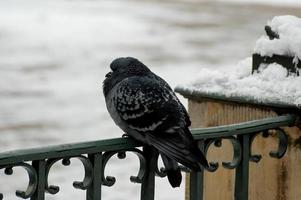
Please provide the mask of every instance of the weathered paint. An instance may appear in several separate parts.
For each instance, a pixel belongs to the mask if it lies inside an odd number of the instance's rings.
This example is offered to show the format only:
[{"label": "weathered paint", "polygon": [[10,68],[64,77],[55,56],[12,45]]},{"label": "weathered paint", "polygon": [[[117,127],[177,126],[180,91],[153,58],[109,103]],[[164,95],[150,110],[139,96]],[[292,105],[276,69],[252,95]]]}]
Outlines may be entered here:
[{"label": "weathered paint", "polygon": [[[253,152],[263,154],[262,160],[258,163],[250,162],[249,171],[249,200],[273,199],[280,200],[297,200],[301,199],[301,191],[298,187],[301,181],[301,167],[301,157],[300,140],[301,130],[295,127],[285,129],[289,137],[289,146],[286,155],[280,160],[272,158],[268,155],[270,151],[276,149],[278,140],[274,137],[270,137],[265,139],[258,135],[254,141],[252,147]],[[207,99],[201,100],[193,100],[189,99],[189,112],[193,128],[210,127],[225,125],[277,116],[271,107],[265,107],[254,105],[243,104],[224,101],[211,100]],[[234,196],[234,184],[235,170],[229,170],[221,167],[214,173],[204,172],[204,200],[233,200]],[[229,143],[224,142],[221,148],[211,148],[208,153],[208,157],[210,161],[226,161],[231,160],[232,154],[232,147]],[[186,176],[186,190],[189,190],[189,175]],[[189,200],[189,192],[185,191],[185,199]]]}]

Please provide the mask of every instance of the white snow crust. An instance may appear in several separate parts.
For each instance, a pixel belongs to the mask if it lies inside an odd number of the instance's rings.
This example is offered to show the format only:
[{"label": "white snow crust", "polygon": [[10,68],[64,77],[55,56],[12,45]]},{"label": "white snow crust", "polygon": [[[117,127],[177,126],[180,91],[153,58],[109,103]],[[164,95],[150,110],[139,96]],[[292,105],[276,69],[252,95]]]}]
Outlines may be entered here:
[{"label": "white snow crust", "polygon": [[280,55],[287,55],[301,59],[301,19],[297,17],[289,15],[279,16],[274,17],[270,22],[269,20],[268,24],[272,29],[274,31],[278,33],[280,38],[271,40],[265,35],[261,36],[256,42],[254,52],[260,54],[261,56],[265,56]]},{"label": "white snow crust", "polygon": [[275,63],[268,65],[261,65],[258,71],[252,74],[252,58],[247,58],[239,63],[233,70],[227,72],[209,69],[204,68],[200,71],[195,80],[188,84],[177,87],[191,92],[198,92],[211,95],[216,95],[230,97],[240,97],[257,101],[259,103],[276,103],[301,107],[301,89],[300,85],[301,81],[301,77],[294,75],[287,76],[289,71],[280,65]]},{"label": "white snow crust", "polygon": [[[268,64],[261,64],[258,71],[257,71],[252,74],[252,58],[250,57],[238,63],[235,67],[230,70],[227,67],[227,71],[221,71],[205,68],[202,69],[193,81],[185,85],[178,86],[179,89],[183,89],[192,93],[197,92],[197,93],[220,96],[240,98],[261,103],[267,103],[280,104],[298,107],[301,108],[301,77],[294,74],[289,73],[286,68],[276,63]],[[296,65],[301,58],[301,19],[294,16],[287,15],[285,16],[277,16],[267,23],[273,30],[279,34],[280,39],[276,39],[270,40],[268,36],[265,35],[259,38],[256,43],[254,52],[260,54],[261,56],[286,55],[294,57]]]}]

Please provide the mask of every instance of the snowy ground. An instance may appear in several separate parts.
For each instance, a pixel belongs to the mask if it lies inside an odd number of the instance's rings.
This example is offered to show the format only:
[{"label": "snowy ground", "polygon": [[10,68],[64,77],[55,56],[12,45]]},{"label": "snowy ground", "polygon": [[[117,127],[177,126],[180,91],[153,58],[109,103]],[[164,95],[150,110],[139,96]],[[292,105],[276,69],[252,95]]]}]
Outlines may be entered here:
[{"label": "snowy ground", "polygon": [[[237,4],[211,1],[154,1],[116,0],[112,1],[56,0],[0,0],[0,145],[2,151],[55,144],[94,140],[115,137],[119,137],[122,133],[114,124],[107,113],[101,89],[102,81],[112,59],[119,56],[133,56],[138,58],[170,83],[172,87],[180,83],[189,81],[202,68],[214,68],[228,71],[239,60],[251,55],[256,40],[262,33],[267,20],[276,15],[291,14],[300,15],[300,8],[262,5]],[[112,160],[107,173],[117,176],[117,185],[111,188],[103,187],[103,200],[139,199],[139,185],[128,183],[129,176],[135,174],[138,168],[137,159],[130,156],[127,161]],[[80,179],[83,173],[79,164],[75,161],[71,167],[62,167],[58,164],[54,166],[50,176],[50,183],[61,185],[61,192],[56,196],[47,195],[47,199],[70,199],[79,200],[84,199],[84,192],[72,188],[72,181]],[[27,182],[23,171],[17,170],[13,178],[0,174],[0,192],[4,192],[6,199],[16,199],[12,196],[16,189],[23,189]],[[184,195],[183,186],[179,189],[172,189],[165,180],[157,179],[156,200],[182,200]]]}]

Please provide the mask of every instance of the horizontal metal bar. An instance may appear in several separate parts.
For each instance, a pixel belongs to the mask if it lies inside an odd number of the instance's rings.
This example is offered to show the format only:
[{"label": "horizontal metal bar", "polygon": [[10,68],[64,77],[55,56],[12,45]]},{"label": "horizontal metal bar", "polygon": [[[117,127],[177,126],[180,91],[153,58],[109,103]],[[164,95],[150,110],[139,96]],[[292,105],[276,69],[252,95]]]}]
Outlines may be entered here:
[{"label": "horizontal metal bar", "polygon": [[[66,144],[39,148],[25,149],[0,153],[0,166],[12,164],[20,162],[28,161],[41,160],[51,158],[70,157],[83,154],[88,154],[107,151],[125,150],[141,146],[140,143],[130,138],[114,138],[116,139],[111,139],[87,142]],[[277,117],[269,118],[231,125],[208,128],[203,128],[195,129],[191,129],[194,139],[198,140],[206,138],[210,138],[225,137],[232,135],[245,134],[252,133],[283,126],[290,126],[294,124],[297,117],[294,115],[286,115]]]},{"label": "horizontal metal bar", "polygon": [[141,144],[134,140],[130,138],[114,138],[116,139],[111,139],[95,141],[87,142],[66,144],[37,148],[25,149],[5,152],[0,154],[0,165],[6,165],[26,161],[41,160],[51,158],[69,157],[84,154],[88,154],[106,151],[117,150],[125,150],[141,146]]},{"label": "horizontal metal bar", "polygon": [[212,138],[225,137],[233,135],[238,135],[243,134],[254,133],[270,129],[287,126],[292,126],[296,123],[297,117],[296,115],[290,114],[288,115],[279,116],[275,117],[267,118],[240,123],[222,126],[205,128],[201,128],[193,129],[191,130],[193,135],[194,139],[198,140],[206,138]]}]

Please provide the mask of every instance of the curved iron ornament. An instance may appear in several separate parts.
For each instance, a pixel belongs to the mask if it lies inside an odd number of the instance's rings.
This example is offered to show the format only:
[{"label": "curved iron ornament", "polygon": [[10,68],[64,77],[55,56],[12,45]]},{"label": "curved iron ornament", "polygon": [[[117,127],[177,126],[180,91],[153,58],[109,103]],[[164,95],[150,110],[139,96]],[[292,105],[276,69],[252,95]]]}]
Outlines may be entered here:
[{"label": "curved iron ornament", "polygon": [[167,175],[166,171],[164,167],[160,167],[160,169],[158,165],[159,163],[158,164],[159,158],[159,154],[157,154],[156,157],[152,158],[155,159],[157,161],[156,164],[155,169],[154,167],[155,173],[155,175],[162,178],[167,176]]},{"label": "curved iron ornament", "polygon": [[[208,150],[211,145],[213,144],[217,147],[221,147],[222,145],[222,140],[228,140],[231,142],[233,149],[233,156],[232,161],[228,162],[222,162],[222,166],[227,169],[233,169],[237,167],[240,163],[242,156],[242,150],[241,145],[237,138],[233,136],[230,136],[228,137],[209,139],[205,141],[205,155],[207,155]],[[210,172],[214,172],[218,169],[219,165],[219,163],[217,162],[209,162],[209,167],[205,168],[206,170]]]},{"label": "curved iron ornament", "polygon": [[[18,163],[11,166],[1,167],[0,167],[1,169],[5,168],[6,169],[4,171],[6,175],[12,175],[13,173],[13,168],[16,167],[21,167],[26,170],[29,178],[29,182],[26,190],[25,191],[17,190],[16,192],[16,196],[25,199],[32,197],[36,190],[38,182],[37,184],[38,177],[37,179],[37,173],[35,169],[30,165],[26,163]],[[0,199],[2,200],[3,198],[3,194],[0,193]]]},{"label": "curved iron ornament", "polygon": [[280,128],[279,128],[275,130],[277,131],[276,132],[279,139],[278,148],[276,151],[271,151],[269,154],[271,157],[280,159],[281,158],[284,156],[287,150],[288,144],[288,139],[287,135],[286,135],[284,130]]},{"label": "curved iron ornament", "polygon": [[[276,134],[279,140],[278,144],[278,148],[279,149],[270,151],[269,154],[271,157],[279,159],[283,157],[285,154],[287,150],[288,144],[288,139],[286,134],[284,130],[280,128],[275,128],[277,129],[271,129],[276,131]],[[254,134],[251,136],[250,149],[250,161],[258,163],[262,158],[262,155],[258,154],[253,154],[252,151],[252,144],[256,136],[257,136],[261,133],[257,133],[258,134]],[[270,136],[270,135],[268,131],[270,130],[267,130],[263,132],[262,133],[261,132],[262,137],[266,138]]]},{"label": "curved iron ornament", "polygon": [[71,163],[70,159],[73,158],[75,158],[81,161],[84,167],[85,175],[84,174],[84,179],[81,181],[74,181],[73,183],[73,187],[77,189],[86,190],[91,184],[93,180],[93,168],[92,164],[88,158],[84,156],[80,155],[81,156],[77,156],[65,158],[55,158],[47,160],[46,169],[46,184],[45,189],[48,193],[53,194],[54,194],[58,193],[60,189],[59,186],[53,185],[49,185],[48,180],[49,173],[51,168],[54,164],[60,160],[62,160],[62,164],[65,166],[69,166]]},{"label": "curved iron ornament", "polygon": [[167,176],[167,173],[165,168],[164,167],[160,167],[159,169],[158,165],[155,169],[155,172],[156,176],[161,177],[162,178]]},{"label": "curved iron ornament", "polygon": [[114,185],[116,181],[116,178],[112,176],[105,176],[105,168],[109,160],[116,154],[119,159],[123,159],[126,158],[126,152],[132,152],[136,155],[138,156],[140,165],[139,168],[138,174],[135,176],[130,176],[130,181],[134,183],[142,183],[145,174],[146,168],[146,162],[144,154],[141,150],[134,148],[135,149],[131,149],[124,151],[109,151],[104,153],[103,156],[103,161],[102,172],[103,176],[102,180],[102,184],[106,186],[110,187]]}]

